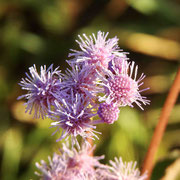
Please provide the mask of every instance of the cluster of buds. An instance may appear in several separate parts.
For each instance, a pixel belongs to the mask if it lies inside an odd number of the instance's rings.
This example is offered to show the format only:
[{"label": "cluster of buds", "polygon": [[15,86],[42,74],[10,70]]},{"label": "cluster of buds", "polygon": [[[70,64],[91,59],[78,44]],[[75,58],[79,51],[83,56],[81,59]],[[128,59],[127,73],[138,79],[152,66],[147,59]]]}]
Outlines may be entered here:
[{"label": "cluster of buds", "polygon": [[[61,140],[65,138],[71,137],[72,143],[78,145],[77,136],[81,136],[86,143],[88,138],[98,138],[96,128],[96,124],[103,123],[112,124],[118,119],[121,107],[128,106],[133,107],[135,104],[143,109],[142,105],[146,105],[150,102],[143,96],[139,93],[148,89],[140,89],[140,87],[143,83],[142,80],[146,77],[142,73],[137,79],[138,66],[127,58],[127,54],[120,49],[118,45],[118,38],[116,37],[107,40],[108,33],[106,33],[99,31],[96,36],[93,34],[87,37],[84,33],[77,42],[81,50],[72,50],[69,54],[70,60],[67,61],[70,67],[63,73],[57,68],[53,70],[52,64],[47,70],[46,66],[42,66],[39,75],[35,65],[29,68],[30,74],[26,73],[26,78],[21,80],[20,85],[24,89],[28,91],[28,93],[19,97],[19,99],[23,98],[27,99],[26,108],[26,112],[33,113],[35,118],[49,118],[52,120],[51,127],[56,128],[55,133],[62,129],[59,139],[57,141]],[[66,154],[61,157],[59,155],[55,154],[50,162],[50,168],[43,162],[41,166],[37,165],[39,169],[49,177],[57,177],[61,174],[62,178],[54,178],[57,179],[65,179],[63,176],[67,173],[69,175],[74,174],[74,170],[70,173],[66,172],[69,163],[67,159],[67,148],[65,149]],[[97,171],[96,175],[98,174],[103,179],[118,179],[119,175],[113,173],[119,166],[112,163],[113,167],[109,168],[105,171],[112,175],[108,178],[101,174],[104,168],[101,167],[101,171]],[[100,179],[95,176],[90,176],[85,170],[84,174],[78,173],[77,179]],[[92,165],[93,169],[97,164],[100,168],[97,157],[95,158]],[[115,162],[121,165],[120,169],[125,167],[122,164],[122,160]],[[73,154],[77,156],[77,152],[73,150]],[[54,172],[57,167],[58,174]],[[78,158],[82,160],[82,156]]]}]

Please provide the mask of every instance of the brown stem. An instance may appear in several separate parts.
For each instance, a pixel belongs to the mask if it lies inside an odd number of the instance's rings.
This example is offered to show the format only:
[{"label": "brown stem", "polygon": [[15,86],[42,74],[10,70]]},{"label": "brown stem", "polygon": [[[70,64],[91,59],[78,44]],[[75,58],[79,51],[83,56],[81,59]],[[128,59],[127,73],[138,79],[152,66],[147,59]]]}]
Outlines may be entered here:
[{"label": "brown stem", "polygon": [[89,138],[87,138],[88,143],[92,146],[93,146],[93,140],[90,136]]},{"label": "brown stem", "polygon": [[168,119],[175,103],[177,98],[180,91],[180,68],[179,68],[174,81],[167,97],[162,110],[160,116],[158,123],[156,127],[149,146],[144,162],[142,169],[142,175],[146,170],[148,173],[148,179],[146,180],[150,179],[152,172],[152,168],[153,170],[155,156],[162,138],[166,127],[168,122]]},{"label": "brown stem", "polygon": [[[88,137],[87,140],[90,145],[89,149],[90,147],[90,150],[92,146],[93,148],[93,139],[90,137]],[[93,150],[90,155],[89,153],[89,155],[93,156]],[[88,133],[89,133],[89,132],[88,131]]]}]

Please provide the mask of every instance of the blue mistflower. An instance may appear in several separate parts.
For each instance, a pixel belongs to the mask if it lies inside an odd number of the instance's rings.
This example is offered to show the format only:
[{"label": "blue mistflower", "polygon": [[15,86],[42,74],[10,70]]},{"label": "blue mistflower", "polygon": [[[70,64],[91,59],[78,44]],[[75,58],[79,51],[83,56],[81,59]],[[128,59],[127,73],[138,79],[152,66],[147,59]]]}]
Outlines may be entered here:
[{"label": "blue mistflower", "polygon": [[46,71],[46,66],[41,66],[40,74],[38,74],[37,70],[35,65],[29,68],[30,76],[27,72],[26,75],[28,77],[22,79],[19,84],[22,88],[24,90],[28,90],[27,94],[18,97],[18,99],[24,98],[28,100],[26,104],[26,113],[28,110],[31,115],[33,109],[34,111],[34,118],[38,118],[42,117],[43,119],[47,115],[48,109],[51,109],[51,105],[53,105],[55,100],[59,98],[58,93],[59,95],[58,91],[60,91],[61,83],[61,74],[57,67],[54,71],[53,69],[53,65],[51,65]]},{"label": "blue mistflower", "polygon": [[119,111],[119,107],[115,104],[113,103],[107,104],[109,103],[101,103],[99,106],[97,114],[98,112],[98,114],[101,119],[102,123],[105,122],[103,123],[113,124],[115,120],[116,121],[118,119],[120,110]]},{"label": "blue mistflower", "polygon": [[101,83],[98,83],[105,88],[105,96],[101,97],[100,96],[100,101],[112,102],[117,104],[120,107],[128,105],[128,106],[133,107],[133,103],[136,103],[143,111],[143,108],[141,104],[145,104],[143,105],[149,104],[150,101],[140,94],[140,92],[142,92],[149,89],[149,88],[144,89],[140,90],[139,87],[143,85],[143,84],[142,80],[146,77],[143,73],[137,80],[137,75],[138,67],[137,65],[136,67],[134,62],[130,63],[127,64],[124,60],[124,64],[120,72],[119,67],[118,68],[116,63],[115,65],[111,67],[114,71],[110,70],[104,69],[104,73],[107,75],[105,77],[103,76],[99,73],[99,77],[101,78]]},{"label": "blue mistflower", "polygon": [[79,44],[81,51],[75,50],[70,50],[73,52],[69,54],[69,57],[74,57],[74,61],[75,63],[79,63],[83,62],[85,63],[97,65],[103,67],[108,68],[108,64],[112,59],[114,56],[118,56],[123,54],[120,49],[118,45],[118,39],[119,38],[115,37],[111,39],[107,39],[108,33],[105,34],[104,32],[98,31],[97,36],[96,38],[95,34],[90,35],[89,37],[84,34],[83,35],[83,39],[79,34],[78,38],[79,36],[80,41],[76,40],[77,43]]},{"label": "blue mistflower", "polygon": [[66,100],[69,96],[70,97],[71,92],[73,91],[74,94],[79,93],[89,97],[89,100],[95,99],[97,98],[97,94],[100,90],[100,89],[96,84],[97,75],[96,70],[96,66],[92,65],[82,65],[78,64],[70,63],[69,64],[71,67],[71,69],[67,69],[66,72],[64,79],[63,83],[62,81],[63,95],[66,96]]},{"label": "blue mistflower", "polygon": [[116,56],[110,61],[108,65],[108,69],[113,73],[117,73],[113,70],[116,69],[119,73],[123,73],[124,69],[127,69],[128,65],[128,61],[127,63],[128,58],[127,58],[126,54],[122,54],[118,56]]},{"label": "blue mistflower", "polygon": [[116,37],[107,40],[108,33],[106,33],[99,31],[97,35],[93,34],[89,36],[83,35],[83,37],[79,36],[80,41],[75,41],[80,45],[80,50],[72,50],[68,57],[72,57],[72,59],[68,61],[70,68],[65,71],[66,73],[62,75],[57,67],[54,71],[52,65],[46,70],[46,66],[41,66],[40,74],[37,71],[35,65],[29,68],[30,74],[26,73],[27,78],[23,78],[19,84],[28,92],[17,99],[25,98],[27,102],[26,112],[33,113],[35,118],[44,118],[49,117],[53,122],[51,127],[56,127],[55,133],[62,130],[60,137],[57,141],[70,136],[72,137],[73,142],[78,143],[77,138],[78,135],[84,139],[97,137],[95,129],[96,128],[95,124],[104,123],[111,124],[118,119],[120,110],[119,108],[127,105],[131,107],[136,103],[143,110],[142,104],[147,105],[150,101],[140,94],[149,88],[141,89],[140,88],[143,84],[144,74],[137,78],[138,67],[126,57],[127,53],[121,51],[118,45],[118,38]]},{"label": "blue mistflower", "polygon": [[69,148],[67,144],[63,144],[63,148],[60,150],[61,154],[57,154],[55,153],[52,158],[52,160],[49,156],[49,163],[44,162],[46,161],[41,160],[41,164],[37,163],[36,164],[37,167],[41,172],[42,173],[34,172],[38,175],[42,177],[42,180],[95,180],[99,178],[96,178],[96,168],[103,166],[99,161],[100,160],[104,158],[104,156],[99,156],[99,157],[91,155],[93,150],[94,150],[94,147],[90,147],[86,144],[83,144],[81,148],[77,150],[75,147]]},{"label": "blue mistflower", "polygon": [[80,135],[83,138],[89,137],[93,139],[93,136],[97,137],[95,134],[96,131],[93,129],[97,128],[93,125],[93,121],[90,119],[95,116],[95,114],[90,106],[89,102],[87,97],[85,97],[81,94],[73,94],[72,92],[70,100],[63,99],[59,102],[55,101],[55,105],[54,110],[49,112],[49,117],[55,122],[51,123],[52,127],[56,127],[58,129],[53,133],[56,133],[61,127],[63,130],[61,136],[58,140],[58,141],[70,135],[71,136],[73,141],[77,142],[76,136]]},{"label": "blue mistflower", "polygon": [[120,156],[119,160],[118,158],[115,158],[115,161],[112,161],[111,159],[110,164],[112,166],[104,166],[103,169],[99,169],[99,176],[101,180],[146,180],[148,176],[147,177],[147,172],[142,175],[140,173],[139,169],[136,167],[137,163],[135,162],[123,162],[122,158]]}]

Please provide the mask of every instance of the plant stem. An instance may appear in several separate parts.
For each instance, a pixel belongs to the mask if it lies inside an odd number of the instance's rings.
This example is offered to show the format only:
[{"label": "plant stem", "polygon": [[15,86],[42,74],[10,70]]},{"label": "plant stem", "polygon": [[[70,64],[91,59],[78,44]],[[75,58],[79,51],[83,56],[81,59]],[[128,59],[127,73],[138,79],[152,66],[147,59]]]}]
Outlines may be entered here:
[{"label": "plant stem", "polygon": [[177,98],[180,91],[180,68],[178,68],[178,72],[177,73],[174,81],[167,97],[161,112],[160,117],[158,123],[156,127],[153,135],[144,161],[142,168],[142,175],[146,170],[148,173],[148,179],[146,180],[150,179],[152,172],[152,168],[153,170],[155,156],[157,152],[159,145],[161,141],[167,125],[170,114],[173,108]]},{"label": "plant stem", "polygon": [[[93,139],[90,137],[88,137],[87,140],[90,146],[89,148],[93,147]],[[93,150],[90,155],[89,153],[89,155],[93,156]]]}]

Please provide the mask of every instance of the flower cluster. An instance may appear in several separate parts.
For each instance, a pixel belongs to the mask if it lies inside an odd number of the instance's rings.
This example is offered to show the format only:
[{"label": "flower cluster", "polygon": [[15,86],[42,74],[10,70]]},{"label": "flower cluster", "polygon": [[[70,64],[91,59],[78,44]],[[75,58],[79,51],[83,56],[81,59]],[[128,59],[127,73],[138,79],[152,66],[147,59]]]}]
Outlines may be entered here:
[{"label": "flower cluster", "polygon": [[85,144],[82,145],[82,148],[77,150],[74,146],[71,150],[67,144],[63,144],[63,148],[61,149],[60,150],[60,154],[56,154],[56,153],[53,155],[52,160],[49,156],[49,165],[44,161],[42,159],[41,164],[37,163],[36,164],[37,168],[41,171],[41,174],[36,172],[36,174],[41,176],[46,180],[73,180],[71,179],[78,180],[95,180],[96,178],[96,172],[95,168],[98,167],[100,168],[101,166],[103,167],[104,166],[100,164],[99,160],[104,158],[104,156],[98,157],[94,156],[91,156],[91,154],[94,149],[94,147],[90,147]]},{"label": "flower cluster", "polygon": [[[35,118],[49,118],[52,120],[51,127],[56,128],[53,134],[61,131],[60,137],[57,141],[61,140],[65,138],[71,137],[72,149],[68,146],[64,144],[60,154],[54,154],[52,158],[49,158],[49,164],[41,160],[41,164],[36,163],[37,168],[42,172],[37,174],[41,176],[43,180],[106,180],[146,180],[147,174],[141,175],[136,167],[136,163],[123,163],[122,159],[115,159],[115,162],[110,161],[110,165],[103,165],[98,161],[104,157],[92,157],[93,148],[89,146],[87,139],[91,139],[98,138],[96,128],[96,124],[103,123],[112,124],[118,120],[120,109],[125,106],[134,107],[134,103],[143,110],[143,105],[149,104],[149,100],[140,94],[149,88],[139,89],[143,84],[144,74],[138,75],[138,66],[127,58],[127,54],[118,47],[118,37],[107,39],[108,33],[99,31],[97,35],[93,34],[89,36],[83,35],[83,37],[79,36],[77,42],[81,50],[72,50],[69,54],[70,60],[67,61],[70,67],[66,70],[64,74],[57,68],[53,70],[53,64],[47,70],[45,66],[41,66],[39,74],[35,65],[29,68],[29,74],[26,72],[26,78],[23,77],[19,85],[28,92],[17,99],[25,98],[27,100],[26,107],[26,112],[33,113]],[[78,135],[82,137],[84,142],[81,149],[77,139]],[[78,150],[74,147],[77,146]]]},{"label": "flower cluster", "polygon": [[63,148],[60,151],[61,154],[54,154],[51,160],[49,156],[49,164],[42,160],[41,159],[41,164],[37,163],[36,162],[36,166],[41,173],[35,172],[38,176],[41,176],[43,180],[145,180],[147,177],[147,172],[140,176],[140,171],[136,166],[136,162],[123,162],[121,157],[120,159],[115,158],[115,161],[110,161],[110,165],[105,165],[98,162],[105,157],[103,156],[92,156],[91,153],[95,149],[90,147],[85,144],[83,144],[81,149],[77,150],[74,146],[71,150],[66,144],[63,144]]},{"label": "flower cluster", "polygon": [[[138,79],[138,68],[133,61],[131,63],[128,59],[126,53],[122,52],[118,45],[118,41],[117,37],[107,39],[108,33],[106,33],[99,31],[97,37],[93,34],[89,36],[83,35],[83,37],[79,36],[80,41],[76,40],[81,50],[71,50],[72,52],[68,56],[72,58],[68,61],[69,67],[63,75],[57,67],[54,71],[52,64],[46,71],[46,66],[42,66],[39,75],[35,65],[29,68],[30,74],[26,73],[27,77],[20,82],[21,87],[29,92],[18,99],[27,98],[27,103],[26,111],[33,113],[35,118],[44,118],[49,117],[54,121],[51,126],[57,128],[55,132],[59,132],[59,128],[63,130],[58,140],[71,136],[74,141],[78,135],[84,138],[88,137],[92,138],[97,137],[95,129],[97,123],[104,123],[111,124],[118,119],[120,110],[121,107],[128,106],[133,107],[135,103],[143,110],[142,104],[144,105],[149,104],[149,100],[140,94],[143,91],[147,90],[148,88],[140,90],[140,86],[143,84],[142,80],[146,77],[142,73]],[[96,120],[92,119],[96,116]]]}]

